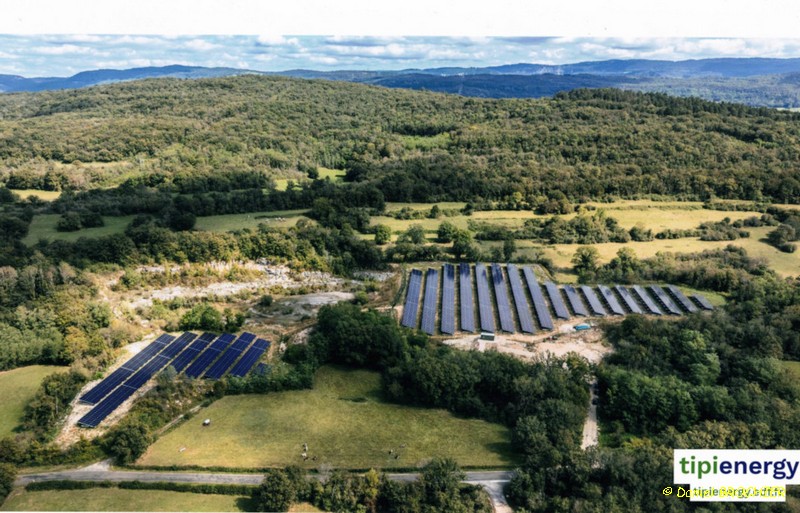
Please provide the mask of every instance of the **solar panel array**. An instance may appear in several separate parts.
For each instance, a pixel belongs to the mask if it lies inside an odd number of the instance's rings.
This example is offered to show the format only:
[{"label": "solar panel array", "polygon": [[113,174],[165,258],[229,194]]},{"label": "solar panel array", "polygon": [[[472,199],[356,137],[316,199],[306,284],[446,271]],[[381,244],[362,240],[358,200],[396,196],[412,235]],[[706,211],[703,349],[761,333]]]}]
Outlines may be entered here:
[{"label": "solar panel array", "polygon": [[156,354],[165,348],[168,343],[173,341],[175,337],[165,334],[163,334],[141,351],[127,361],[119,368],[81,397],[79,401],[90,404],[97,404],[99,401],[132,375]]},{"label": "solar panel array", "polygon": [[494,263],[491,267],[492,271],[492,277],[499,316],[501,329],[504,331],[511,333],[515,332],[515,325],[509,302],[508,290],[504,278],[502,269],[498,264]]},{"label": "solar panel array", "polygon": [[412,328],[416,328],[417,322],[417,316],[419,308],[419,301],[422,279],[422,272],[416,269],[411,272],[409,280],[407,295],[401,324],[406,327]]},{"label": "solar panel array", "polygon": [[661,309],[645,290],[641,285],[635,285],[630,288],[636,296],[640,299],[647,309],[650,314],[659,315],[663,315],[663,311]]},{"label": "solar panel array", "polygon": [[545,282],[545,287],[557,317],[563,319],[568,319],[570,316],[561,296],[558,287],[552,282]]},{"label": "solar panel array", "polygon": [[532,269],[528,267],[524,267],[523,272],[525,276],[532,299],[539,323],[539,324],[543,329],[552,330],[554,326],[551,315],[546,303],[540,286]]},{"label": "solar panel array", "polygon": [[621,305],[612,291],[609,287],[600,284],[597,288],[601,295],[608,305],[612,313],[616,315],[624,315],[625,312]]},{"label": "solar panel array", "polygon": [[436,310],[438,298],[439,274],[437,270],[433,269],[428,269],[425,282],[425,289],[422,316],[422,331],[430,335],[435,334],[435,324]]},{"label": "solar panel array", "polygon": [[637,313],[639,314],[643,313],[642,309],[628,290],[622,286],[618,285],[614,287],[618,293],[629,310],[633,313]]},{"label": "solar panel array", "polygon": [[508,264],[507,269],[509,280],[520,325],[522,332],[527,333],[534,333],[535,330],[529,307],[523,286],[520,277],[519,271],[514,264]]},{"label": "solar panel array", "polygon": [[592,288],[586,285],[582,285],[580,288],[582,292],[588,303],[590,309],[593,315],[604,316],[608,314],[605,309],[602,305],[599,299]]},{"label": "solar panel array", "polygon": [[445,264],[443,270],[442,300],[441,315],[441,332],[451,335],[455,333],[455,283],[454,279],[455,269],[452,264]]},{"label": "solar panel array", "polygon": [[462,331],[475,332],[474,304],[470,264],[466,263],[459,263],[459,273],[460,277],[459,284],[460,314],[460,323]]},{"label": "solar panel array", "polygon": [[202,352],[192,364],[186,369],[185,373],[188,377],[195,378],[201,377],[204,373],[224,350],[235,340],[235,336],[230,334],[223,334]]},{"label": "solar panel array", "polygon": [[576,315],[585,316],[589,316],[589,313],[582,301],[578,292],[573,286],[569,285],[564,285],[563,289],[566,294],[569,303],[573,311]]},{"label": "solar panel array", "polygon": [[[79,426],[95,427],[129,398],[143,385],[159,372],[171,364],[176,370],[182,370],[199,354],[196,363],[213,347],[226,347],[236,338],[232,335],[223,334],[205,351],[201,350],[216,336],[205,332],[199,339],[195,333],[187,332],[176,338],[169,335],[163,335],[101,382],[82,398],[87,397],[91,399],[100,394],[104,394],[91,410],[78,421]],[[255,335],[245,333],[237,339],[223,357],[218,360],[209,376],[222,377],[242,352],[254,339]],[[267,341],[258,339],[251,349],[233,367],[231,374],[239,377],[246,375],[270,345]],[[132,363],[140,366],[134,372],[131,370]],[[230,352],[231,356],[228,362],[225,358]],[[217,366],[223,371],[218,373]],[[197,364],[199,369],[203,364]],[[192,364],[190,369],[196,365]]]},{"label": "solar panel array", "polygon": [[220,379],[233,364],[242,354],[245,349],[254,341],[255,335],[248,333],[243,333],[232,345],[228,347],[215,363],[209,369],[204,376],[207,379]]},{"label": "solar panel array", "polygon": [[489,289],[487,272],[486,267],[482,264],[476,264],[475,268],[477,284],[478,300],[478,304],[480,319],[481,330],[487,332],[495,332],[495,327],[494,318],[491,297]]},{"label": "solar panel array", "polygon": [[678,307],[660,286],[656,285],[651,285],[647,288],[655,295],[661,306],[665,307],[667,312],[675,315],[679,315],[682,313]]},{"label": "solar panel array", "polygon": [[670,284],[671,285],[666,285],[666,289],[679,304],[683,309],[691,313],[697,312],[698,310],[697,306],[688,299],[683,293],[680,289],[675,286]]},{"label": "solar panel array", "polygon": [[703,310],[713,310],[714,306],[701,294],[695,294],[691,297]]},{"label": "solar panel array", "polygon": [[230,376],[239,377],[245,376],[258,361],[266,350],[269,348],[270,344],[268,341],[258,338],[254,343],[244,354],[240,360],[236,363],[229,373]]}]

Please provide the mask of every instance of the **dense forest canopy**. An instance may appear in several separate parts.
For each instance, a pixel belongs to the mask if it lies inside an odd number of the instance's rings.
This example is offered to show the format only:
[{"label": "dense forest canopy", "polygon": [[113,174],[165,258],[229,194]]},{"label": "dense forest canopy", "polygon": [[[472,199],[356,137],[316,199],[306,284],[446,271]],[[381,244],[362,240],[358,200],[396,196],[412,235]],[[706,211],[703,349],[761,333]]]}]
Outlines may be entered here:
[{"label": "dense forest canopy", "polygon": [[378,186],[387,201],[504,200],[520,195],[523,199],[560,192],[571,198],[659,194],[706,199],[712,197],[800,202],[800,115],[768,109],[606,89],[571,91],[550,99],[484,100],[424,92],[382,89],[358,84],[253,76],[196,80],[158,79],[55,92],[12,94],[0,96],[0,179],[12,188],[91,188],[104,183],[106,170],[99,163],[126,165],[114,170],[125,177],[158,175],[174,181],[193,173],[252,172],[268,177],[301,178],[318,166],[348,170],[349,181],[368,181]]}]

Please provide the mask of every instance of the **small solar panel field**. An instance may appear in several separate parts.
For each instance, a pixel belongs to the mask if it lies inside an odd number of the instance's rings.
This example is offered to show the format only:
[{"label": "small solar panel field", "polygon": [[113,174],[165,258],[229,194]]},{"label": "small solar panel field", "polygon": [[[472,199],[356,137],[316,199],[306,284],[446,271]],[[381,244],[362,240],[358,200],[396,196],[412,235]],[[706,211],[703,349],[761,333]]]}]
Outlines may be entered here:
[{"label": "small solar panel field", "polygon": [[614,287],[631,313],[636,313],[641,314],[643,312],[641,308],[632,295],[624,286],[618,285]]},{"label": "small solar panel field", "polygon": [[470,264],[466,263],[459,263],[459,288],[460,310],[460,323],[462,331],[475,332],[475,324],[474,307],[471,271]]},{"label": "small solar panel field", "polygon": [[600,284],[597,288],[601,296],[609,307],[612,313],[616,315],[624,315],[625,312],[621,305],[612,291],[609,287]]},{"label": "small solar panel field", "polygon": [[713,310],[714,306],[709,302],[707,298],[700,294],[695,294],[691,297],[703,310]]},{"label": "small solar panel field", "polygon": [[[206,332],[198,338],[195,333],[187,332],[176,338],[169,335],[163,335],[137,355],[111,374],[81,398],[82,402],[94,404],[93,408],[78,421],[78,425],[86,427],[96,427],[154,376],[170,365],[180,373],[184,368],[188,377],[200,377],[206,369],[216,360],[205,377],[212,379],[221,379],[232,366],[231,375],[240,377],[246,375],[258,361],[269,346],[269,342],[259,339],[242,357],[242,354],[256,337],[249,333],[244,333],[237,339],[234,335],[224,334],[211,343],[216,336]],[[126,368],[132,362],[141,364],[138,369]]]},{"label": "small solar panel field", "polygon": [[419,309],[419,298],[422,281],[422,272],[416,269],[411,271],[407,291],[406,302],[405,302],[401,324],[406,327],[412,328],[416,328],[417,324],[417,317]]},{"label": "small solar panel field", "polygon": [[514,264],[507,264],[507,270],[518,318],[520,323],[521,331],[525,333],[535,333],[533,321],[528,303],[520,277],[519,271]]},{"label": "small solar panel field", "polygon": [[606,311],[599,299],[592,288],[586,285],[582,285],[580,288],[582,292],[588,303],[590,310],[593,315],[602,316],[608,315]]},{"label": "small solar panel field", "polygon": [[552,330],[554,327],[553,321],[546,303],[540,286],[531,267],[524,267],[523,272],[525,276],[540,326],[544,329],[548,330]]},{"label": "small solar panel field", "polygon": [[455,267],[451,264],[445,264],[443,268],[442,302],[441,313],[441,333],[451,334],[455,334]]},{"label": "small solar panel field", "polygon": [[436,310],[438,298],[439,274],[437,270],[433,269],[429,269],[426,274],[424,299],[421,326],[422,331],[430,335],[435,334],[435,326]]},{"label": "small solar panel field", "polygon": [[572,285],[564,285],[563,289],[566,294],[569,303],[575,315],[584,316],[588,316],[589,313],[582,301],[578,292]]},{"label": "small solar panel field", "polygon": [[669,293],[685,311],[692,313],[699,311],[696,305],[689,300],[678,287],[670,284],[665,287]]},{"label": "small solar panel field", "polygon": [[480,319],[481,331],[488,332],[494,333],[495,329],[494,316],[490,291],[489,292],[488,277],[486,267],[482,264],[476,264],[475,269],[477,284],[478,300],[478,304]]},{"label": "small solar panel field", "polygon": [[558,287],[552,282],[549,281],[544,284],[549,298],[557,317],[561,319],[568,319],[570,316],[561,296]]},{"label": "small solar panel field", "polygon": [[634,294],[638,296],[650,313],[656,315],[663,315],[663,311],[661,309],[641,285],[635,285],[630,288],[633,290]]},{"label": "small solar panel field", "polygon": [[681,315],[681,310],[659,285],[651,285],[647,288],[654,294],[661,306],[665,308],[668,313],[675,315]]},{"label": "small solar panel field", "polygon": [[495,294],[499,316],[501,329],[507,332],[512,333],[516,332],[514,320],[510,307],[508,291],[503,274],[502,268],[496,263],[491,265],[492,275],[492,279],[494,286]]}]

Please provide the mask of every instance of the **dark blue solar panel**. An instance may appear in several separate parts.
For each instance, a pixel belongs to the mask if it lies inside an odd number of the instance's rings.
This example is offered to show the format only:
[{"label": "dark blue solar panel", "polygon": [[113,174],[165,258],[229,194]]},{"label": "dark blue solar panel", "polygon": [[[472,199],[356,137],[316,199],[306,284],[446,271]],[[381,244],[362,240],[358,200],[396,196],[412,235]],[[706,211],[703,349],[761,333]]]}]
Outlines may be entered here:
[{"label": "dark blue solar panel", "polygon": [[680,315],[681,311],[678,307],[660,286],[654,285],[647,287],[655,296],[663,307],[665,307],[667,312],[676,315]]},{"label": "dark blue solar panel", "polygon": [[173,341],[174,337],[166,334],[163,334],[141,351],[127,361],[119,368],[81,397],[79,401],[90,404],[95,404],[108,394],[121,383],[129,377],[157,353],[162,350],[167,343]]},{"label": "dark blue solar panel", "polygon": [[491,266],[492,277],[498,309],[500,324],[502,330],[511,333],[516,331],[514,321],[509,302],[508,290],[505,281],[502,270],[499,264],[493,263]]},{"label": "dark blue solar panel", "polygon": [[210,379],[220,379],[233,364],[242,354],[247,347],[251,344],[256,337],[250,333],[243,333],[229,348],[224,351],[222,355],[208,370],[204,377]]},{"label": "dark blue solar panel", "polygon": [[534,333],[535,329],[533,323],[530,310],[520,276],[519,271],[514,264],[508,264],[507,269],[509,280],[520,325],[522,332],[527,333]]},{"label": "dark blue solar panel", "polygon": [[138,389],[169,363],[170,359],[159,354],[151,360],[125,382],[125,385]]},{"label": "dark blue solar panel", "polygon": [[438,300],[439,274],[437,270],[433,269],[428,269],[426,276],[424,297],[421,326],[422,331],[430,335],[435,334],[435,320]]},{"label": "dark blue solar panel", "polygon": [[417,324],[417,319],[419,307],[419,301],[422,279],[422,274],[421,270],[413,269],[410,275],[406,298],[401,325],[410,328],[416,328]]},{"label": "dark blue solar panel", "polygon": [[713,310],[714,306],[701,294],[695,294],[691,297],[703,310]]},{"label": "dark blue solar panel", "polygon": [[593,315],[603,316],[608,314],[602,305],[599,299],[592,288],[586,285],[582,285],[580,288],[587,300],[590,309]]},{"label": "dark blue solar panel", "polygon": [[474,332],[475,328],[474,306],[472,282],[470,264],[466,263],[459,263],[459,272],[460,276],[459,283],[460,319],[461,331]]},{"label": "dark blue solar panel", "polygon": [[159,355],[172,359],[189,345],[197,336],[195,333],[187,332],[180,336],[172,343],[166,346],[162,352]]},{"label": "dark blue solar panel", "polygon": [[121,385],[98,404],[78,421],[79,425],[87,427],[95,427],[101,423],[107,416],[136,392],[137,388],[125,385]]},{"label": "dark blue solar panel", "polygon": [[532,299],[539,324],[544,329],[552,330],[554,326],[549,310],[545,301],[544,296],[532,269],[528,267],[524,267],[523,272],[525,276]]},{"label": "dark blue solar panel", "polygon": [[643,312],[641,308],[629,291],[624,287],[616,284],[615,288],[618,293],[623,300],[628,309],[633,313],[642,314]]},{"label": "dark blue solar panel", "polygon": [[199,378],[205,371],[220,354],[227,347],[235,340],[235,336],[230,334],[223,334],[202,352],[194,362],[186,369],[185,374],[192,378]]},{"label": "dark blue solar panel", "polygon": [[208,345],[212,341],[216,338],[216,335],[209,333],[204,333],[199,337],[183,352],[171,363],[171,366],[179,373],[185,369]]},{"label": "dark blue solar panel", "polygon": [[612,313],[616,315],[624,315],[625,312],[621,305],[612,291],[608,286],[600,285],[597,287],[602,297],[608,305]]},{"label": "dark blue solar panel", "polygon": [[476,264],[475,268],[476,274],[478,298],[478,303],[480,318],[481,330],[487,332],[494,332],[495,328],[494,317],[486,267],[482,264]]},{"label": "dark blue solar panel", "polygon": [[564,303],[557,286],[549,281],[544,284],[557,317],[563,319],[568,319],[570,315]]},{"label": "dark blue solar panel", "polygon": [[455,332],[455,288],[454,281],[455,269],[452,264],[445,264],[443,268],[442,302],[441,311],[441,333],[452,334]]},{"label": "dark blue solar panel", "polygon": [[657,315],[663,315],[663,312],[657,304],[653,300],[650,295],[646,292],[644,288],[638,285],[631,286],[631,289],[636,296],[638,296],[649,312],[649,313]]},{"label": "dark blue solar panel", "polygon": [[246,351],[242,357],[234,366],[229,373],[230,376],[239,377],[244,377],[258,361],[264,353],[269,348],[270,343],[262,339],[257,339],[253,345]]},{"label": "dark blue solar panel", "polygon": [[573,312],[577,315],[584,316],[588,316],[589,313],[582,301],[578,292],[572,285],[564,285],[563,288],[571,307]]},{"label": "dark blue solar panel", "polygon": [[675,286],[670,284],[665,286],[667,290],[683,309],[691,313],[697,312],[698,310],[697,306],[688,299],[679,288]]}]

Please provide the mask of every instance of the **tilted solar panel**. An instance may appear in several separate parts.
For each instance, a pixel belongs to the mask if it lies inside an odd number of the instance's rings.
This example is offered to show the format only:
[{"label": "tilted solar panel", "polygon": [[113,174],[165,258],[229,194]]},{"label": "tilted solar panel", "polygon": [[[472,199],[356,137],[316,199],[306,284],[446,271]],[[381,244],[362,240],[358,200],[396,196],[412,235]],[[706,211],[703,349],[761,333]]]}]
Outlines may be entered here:
[{"label": "tilted solar panel", "polygon": [[524,288],[520,276],[518,268],[513,264],[507,264],[507,271],[516,309],[522,332],[527,333],[534,333],[535,331],[531,314]]},{"label": "tilted solar panel", "polygon": [[250,333],[243,333],[240,337],[233,342],[223,353],[221,357],[209,368],[204,377],[208,379],[220,379],[253,341],[257,337]]},{"label": "tilted solar panel", "polygon": [[435,319],[438,300],[439,274],[437,270],[429,268],[426,274],[425,289],[422,316],[421,327],[422,331],[430,335],[435,334]]},{"label": "tilted solar panel", "polygon": [[523,271],[532,299],[539,324],[543,329],[552,330],[554,327],[553,322],[542,291],[533,271],[530,267],[524,267]]},{"label": "tilted solar panel", "polygon": [[612,313],[616,315],[624,315],[625,311],[610,288],[604,285],[599,285],[597,288],[601,295],[608,305]]},{"label": "tilted solar panel", "polygon": [[688,299],[679,288],[675,286],[670,284],[665,287],[671,295],[683,309],[690,313],[694,313],[698,311],[698,307]]},{"label": "tilted solar panel", "polygon": [[191,365],[186,369],[185,373],[188,377],[195,378],[199,378],[220,354],[226,348],[235,340],[235,336],[227,333],[222,335],[203,351]]},{"label": "tilted solar panel", "polygon": [[168,344],[160,354],[160,355],[171,359],[187,347],[197,336],[195,333],[187,332],[180,336],[172,343]]},{"label": "tilted solar panel", "polygon": [[167,365],[171,360],[168,358],[159,354],[151,360],[144,366],[127,380],[124,384],[137,389],[147,382],[150,379],[159,371],[167,366]]},{"label": "tilted solar panel", "polygon": [[444,264],[443,269],[442,303],[441,310],[441,333],[453,334],[455,331],[455,269],[452,264]]},{"label": "tilted solar panel", "polygon": [[608,314],[602,305],[599,299],[592,288],[586,285],[582,285],[580,288],[584,296],[587,300],[590,309],[593,315],[603,316]]},{"label": "tilted solar panel", "polygon": [[568,319],[570,316],[561,296],[558,287],[552,282],[545,282],[545,289],[547,290],[548,296],[556,314],[556,316],[562,319]]},{"label": "tilted solar panel", "polygon": [[620,285],[616,285],[614,288],[618,293],[629,310],[633,313],[641,314],[643,312],[641,308],[632,295],[626,288]]},{"label": "tilted solar panel", "polygon": [[631,286],[631,289],[635,295],[636,294],[645,306],[650,313],[656,315],[663,315],[663,311],[661,309],[647,292],[644,288],[638,285]]},{"label": "tilted solar panel", "polygon": [[679,308],[659,285],[650,285],[648,288],[660,302],[661,306],[665,307],[667,312],[676,315],[680,315],[681,311]]},{"label": "tilted solar panel", "polygon": [[190,346],[169,364],[179,373],[185,369],[216,337],[216,335],[209,333],[204,333],[189,345]]},{"label": "tilted solar panel", "polygon": [[473,297],[473,286],[472,282],[470,264],[466,263],[459,263],[459,290],[460,312],[460,323],[462,331],[475,332],[475,322],[474,311],[475,307]]},{"label": "tilted solar panel", "polygon": [[708,301],[706,297],[698,293],[690,297],[703,309],[706,310],[713,310],[714,306]]},{"label": "tilted solar panel", "polygon": [[502,269],[499,264],[493,263],[491,266],[492,280],[493,282],[501,329],[506,332],[512,333],[516,331],[512,312],[510,307],[508,291],[503,274]]},{"label": "tilted solar panel", "polygon": [[582,301],[578,292],[572,285],[565,285],[562,287],[566,295],[569,302],[573,312],[577,315],[584,316],[588,316],[589,313]]},{"label": "tilted solar panel", "polygon": [[475,268],[477,284],[478,302],[481,330],[487,332],[495,332],[494,316],[491,297],[489,289],[487,272],[486,267],[482,264],[476,264]]},{"label": "tilted solar panel", "polygon": [[410,274],[409,282],[407,290],[407,294],[402,317],[401,325],[412,329],[417,327],[417,319],[419,307],[419,298],[422,280],[422,271],[415,269]]},{"label": "tilted solar panel", "polygon": [[78,425],[86,427],[95,427],[101,423],[105,418],[124,402],[136,392],[137,388],[121,385],[93,408],[78,421]]},{"label": "tilted solar panel", "polygon": [[251,347],[246,351],[242,357],[234,366],[229,373],[230,376],[239,377],[245,376],[258,361],[271,344],[267,341],[262,339],[257,339]]}]

